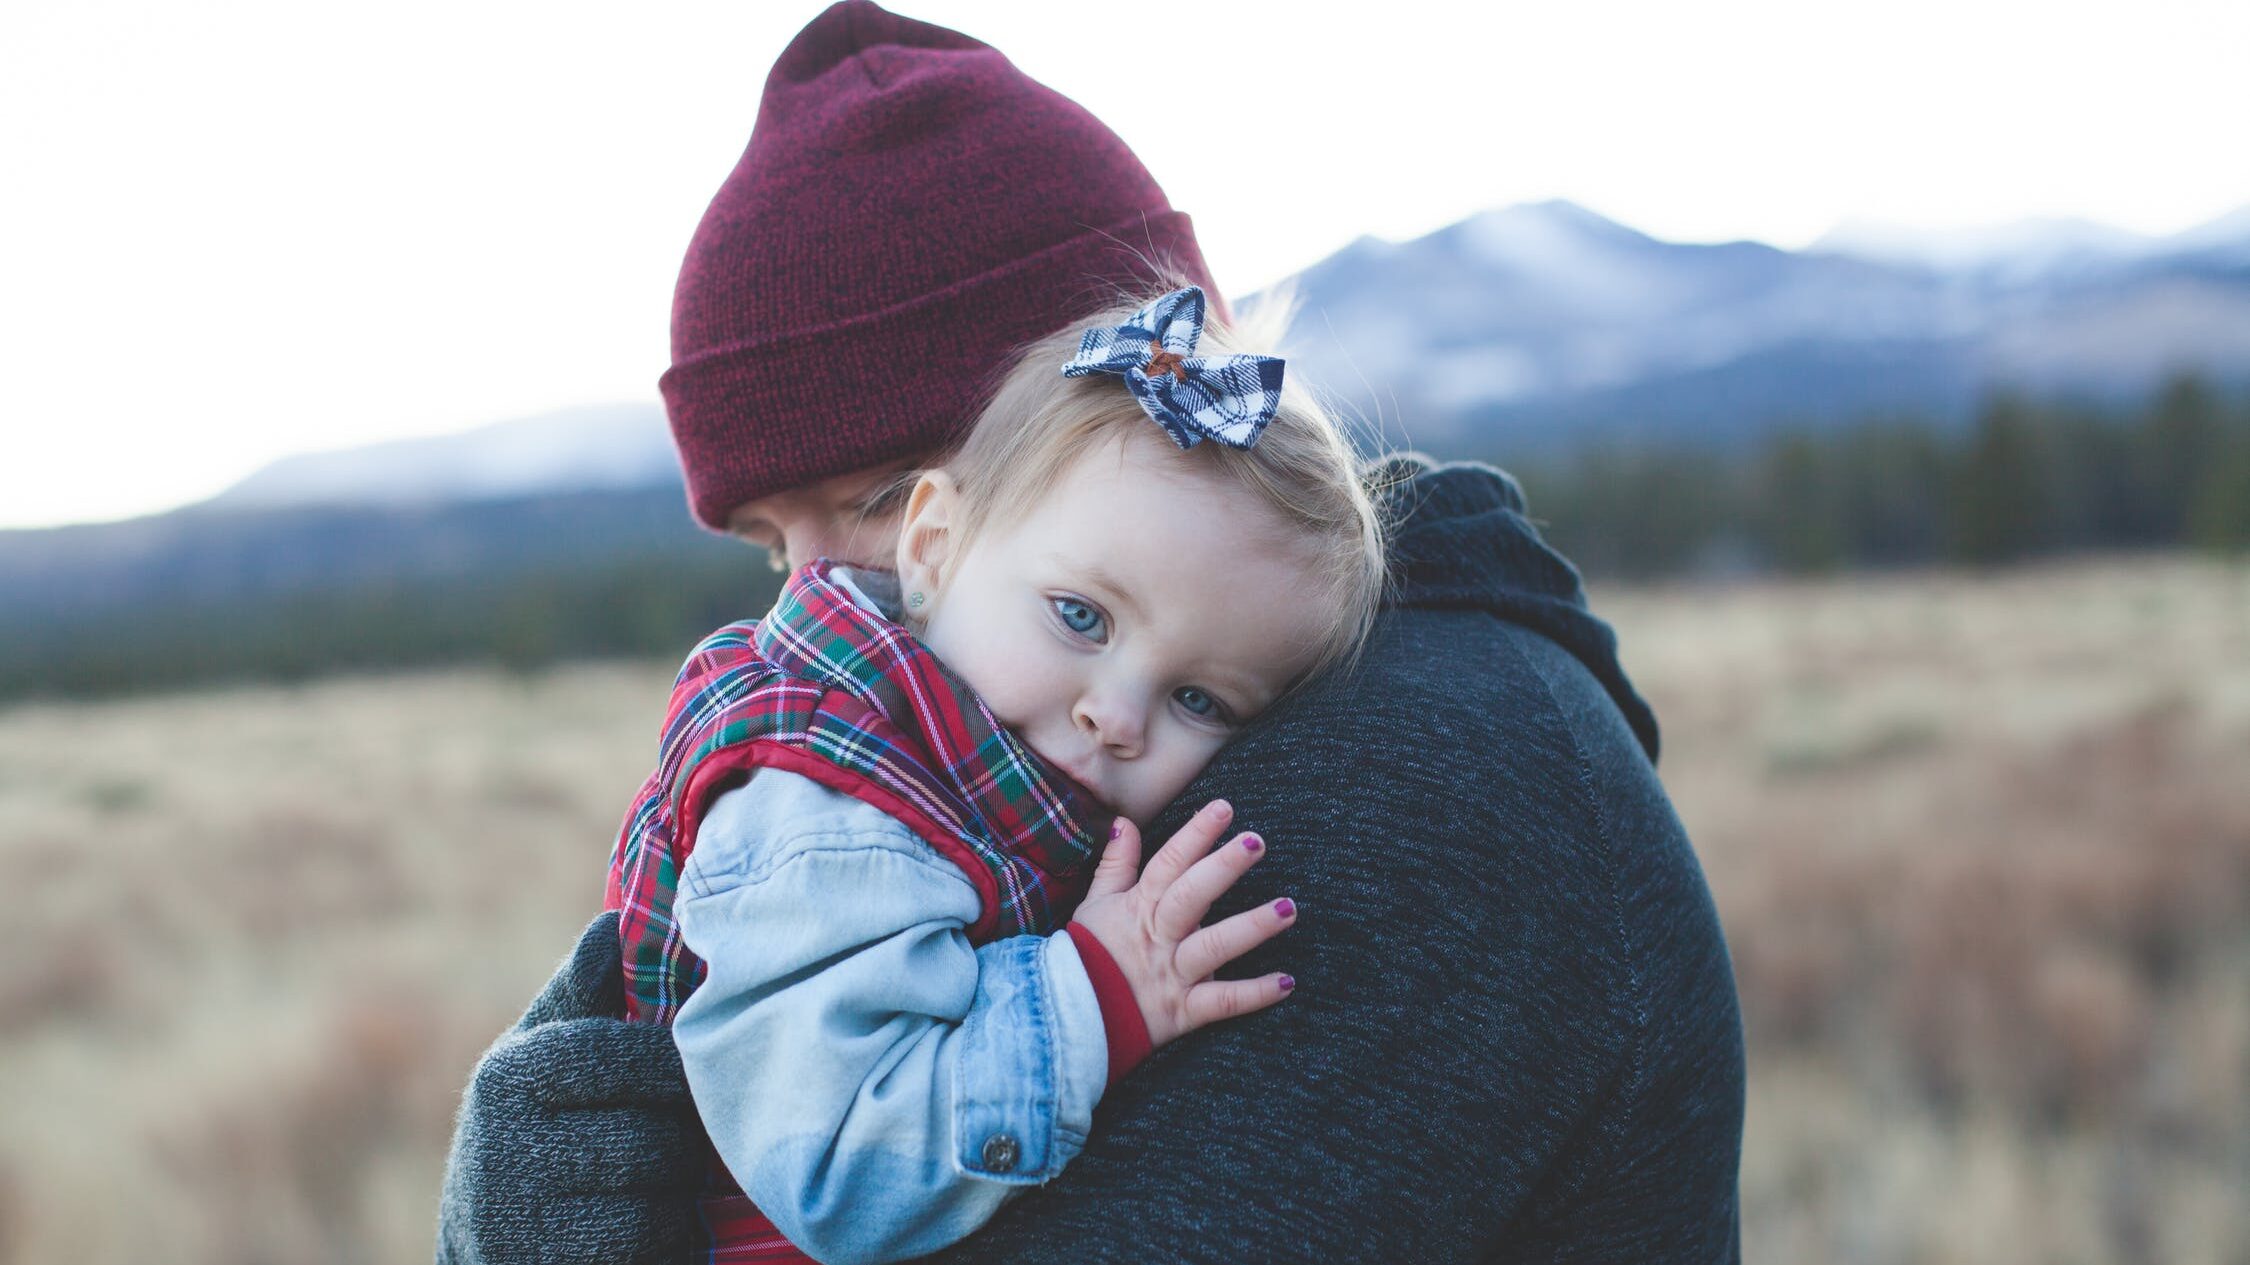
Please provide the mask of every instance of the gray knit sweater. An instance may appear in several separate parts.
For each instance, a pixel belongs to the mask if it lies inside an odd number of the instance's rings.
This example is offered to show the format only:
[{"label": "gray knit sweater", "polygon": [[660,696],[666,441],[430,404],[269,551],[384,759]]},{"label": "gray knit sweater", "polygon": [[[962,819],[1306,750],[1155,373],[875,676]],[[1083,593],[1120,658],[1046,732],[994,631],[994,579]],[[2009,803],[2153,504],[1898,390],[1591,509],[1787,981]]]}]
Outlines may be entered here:
[{"label": "gray knit sweater", "polygon": [[[1295,930],[1237,964],[1244,975],[1287,968],[1298,982],[1288,1004],[1196,1033],[1163,1049],[1104,1098],[1089,1145],[1066,1172],[943,1256],[946,1261],[1737,1261],[1737,1196],[1745,1070],[1735,992],[1721,931],[1695,858],[1654,774],[1655,722],[1620,670],[1609,628],[1587,611],[1576,573],[1538,538],[1512,481],[1488,468],[1408,462],[1394,466],[1396,593],[1359,670],[1290,699],[1224,752],[1180,803],[1225,796],[1274,846],[1211,916],[1290,894],[1303,911]],[[466,1099],[447,1177],[438,1259],[464,1265],[686,1259],[698,1152],[685,1087],[660,1032],[614,1021],[614,946],[597,925],[530,1016],[484,1056]]]}]

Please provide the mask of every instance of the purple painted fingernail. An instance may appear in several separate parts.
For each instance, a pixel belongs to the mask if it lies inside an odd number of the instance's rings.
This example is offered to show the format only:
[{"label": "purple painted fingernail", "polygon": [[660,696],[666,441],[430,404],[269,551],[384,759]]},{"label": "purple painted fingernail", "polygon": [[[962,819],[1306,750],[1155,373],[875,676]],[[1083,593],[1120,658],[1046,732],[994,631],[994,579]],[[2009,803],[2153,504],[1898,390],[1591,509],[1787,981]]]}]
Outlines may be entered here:
[{"label": "purple painted fingernail", "polygon": [[1262,851],[1264,844],[1261,838],[1254,833],[1242,835],[1240,843],[1248,852],[1255,853]]},{"label": "purple painted fingernail", "polygon": [[1295,982],[1292,977],[1285,974],[1279,977],[1278,982],[1281,991],[1285,993],[1292,991],[1295,985]]},{"label": "purple painted fingernail", "polygon": [[1284,919],[1294,918],[1296,912],[1296,908],[1292,900],[1288,898],[1282,898],[1274,902],[1273,909],[1278,916]]},{"label": "purple painted fingernail", "polygon": [[1109,833],[1109,837],[1112,841],[1116,839],[1121,835],[1122,827],[1122,822],[1114,819]]}]

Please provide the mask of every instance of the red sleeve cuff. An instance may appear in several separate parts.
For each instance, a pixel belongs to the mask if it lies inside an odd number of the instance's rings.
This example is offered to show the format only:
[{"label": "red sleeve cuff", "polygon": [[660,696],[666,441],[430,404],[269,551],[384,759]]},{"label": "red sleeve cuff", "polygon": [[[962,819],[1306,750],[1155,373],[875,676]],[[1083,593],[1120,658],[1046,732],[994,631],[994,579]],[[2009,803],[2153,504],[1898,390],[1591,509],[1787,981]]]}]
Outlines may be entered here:
[{"label": "red sleeve cuff", "polygon": [[1104,1023],[1108,1057],[1107,1084],[1113,1085],[1152,1052],[1150,1035],[1130,985],[1115,960],[1092,932],[1074,921],[1066,926],[1094,989]]}]

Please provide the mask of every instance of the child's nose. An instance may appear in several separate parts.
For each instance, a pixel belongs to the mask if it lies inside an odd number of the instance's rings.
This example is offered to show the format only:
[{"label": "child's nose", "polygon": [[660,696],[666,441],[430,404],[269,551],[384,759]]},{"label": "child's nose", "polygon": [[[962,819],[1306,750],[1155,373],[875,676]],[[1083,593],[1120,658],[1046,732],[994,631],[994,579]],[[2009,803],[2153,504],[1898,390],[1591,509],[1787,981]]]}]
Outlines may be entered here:
[{"label": "child's nose", "polygon": [[1132,758],[1138,755],[1144,740],[1145,720],[1142,710],[1119,692],[1088,692],[1081,697],[1074,711],[1074,719],[1080,728],[1092,734],[1108,754],[1118,758]]}]

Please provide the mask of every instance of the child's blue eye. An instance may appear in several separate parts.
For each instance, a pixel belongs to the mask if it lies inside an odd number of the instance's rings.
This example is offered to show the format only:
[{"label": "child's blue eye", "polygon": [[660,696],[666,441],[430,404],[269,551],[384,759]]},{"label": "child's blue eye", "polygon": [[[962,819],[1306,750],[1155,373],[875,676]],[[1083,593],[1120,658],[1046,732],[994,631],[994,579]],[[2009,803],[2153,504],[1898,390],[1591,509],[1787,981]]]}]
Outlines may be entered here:
[{"label": "child's blue eye", "polygon": [[1223,719],[1219,702],[1206,692],[1195,687],[1183,687],[1175,692],[1174,696],[1181,706],[1198,717]]},{"label": "child's blue eye", "polygon": [[1059,597],[1051,599],[1051,604],[1061,622],[1073,632],[1096,642],[1106,641],[1103,616],[1089,604],[1074,598]]}]

